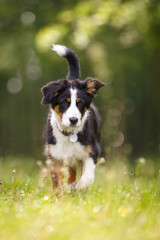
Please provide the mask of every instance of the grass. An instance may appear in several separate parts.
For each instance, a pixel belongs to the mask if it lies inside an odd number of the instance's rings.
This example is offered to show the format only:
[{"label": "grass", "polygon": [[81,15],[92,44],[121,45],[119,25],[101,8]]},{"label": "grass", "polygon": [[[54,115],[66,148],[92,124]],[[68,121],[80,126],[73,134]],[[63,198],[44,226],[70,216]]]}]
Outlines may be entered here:
[{"label": "grass", "polygon": [[[126,240],[142,240],[160,239],[160,172],[159,174],[160,165],[158,161],[157,162],[147,159],[140,158],[133,167],[129,166],[127,162],[122,160],[114,161],[108,167],[99,165],[97,169],[95,182],[89,190],[78,193],[74,192],[69,193],[65,192],[62,196],[56,197],[52,190],[49,176],[45,177],[46,169],[41,166],[41,162],[36,163],[33,159],[10,158],[6,159],[0,158],[0,240],[30,240],[34,239],[41,240],[83,240],[97,240],[101,239],[114,240]],[[15,168],[16,172],[12,173]]]}]

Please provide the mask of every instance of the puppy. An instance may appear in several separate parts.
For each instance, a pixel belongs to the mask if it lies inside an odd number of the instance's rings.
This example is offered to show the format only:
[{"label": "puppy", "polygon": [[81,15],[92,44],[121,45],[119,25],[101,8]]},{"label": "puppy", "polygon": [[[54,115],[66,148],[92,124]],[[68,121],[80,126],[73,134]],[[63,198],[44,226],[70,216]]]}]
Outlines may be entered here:
[{"label": "puppy", "polygon": [[[69,66],[69,72],[67,77],[59,80],[50,82],[41,89],[43,94],[42,104],[49,104],[50,106],[49,112],[44,135],[46,143],[45,146],[45,153],[48,159],[49,166],[53,187],[54,189],[63,186],[63,168],[67,166],[69,171],[68,180],[68,186],[75,187],[77,191],[88,187],[93,183],[94,179],[96,165],[100,150],[100,136],[101,122],[100,117],[96,108],[93,104],[91,104],[93,98],[101,87],[105,86],[105,84],[96,79],[89,77],[83,81],[79,80],[80,74],[80,67],[78,58],[73,51],[66,47],[61,45],[53,45],[53,50],[61,56],[65,57]],[[78,161],[82,163],[82,173],[79,182],[76,181],[76,170]]]}]

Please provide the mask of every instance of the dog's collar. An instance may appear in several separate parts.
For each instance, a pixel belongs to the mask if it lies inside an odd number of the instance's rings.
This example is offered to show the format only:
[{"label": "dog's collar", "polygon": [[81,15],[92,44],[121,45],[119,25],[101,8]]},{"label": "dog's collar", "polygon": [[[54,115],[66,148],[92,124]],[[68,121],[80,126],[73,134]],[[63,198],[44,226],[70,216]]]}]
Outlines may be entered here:
[{"label": "dog's collar", "polygon": [[69,136],[70,137],[70,141],[74,143],[75,142],[77,142],[78,138],[77,134],[76,134],[72,132],[67,132],[63,130],[63,131],[60,130],[58,126],[57,124],[57,126],[59,131],[65,136]]},{"label": "dog's collar", "polygon": [[58,130],[65,136],[68,136],[72,133],[70,132],[62,131]]},{"label": "dog's collar", "polygon": [[60,129],[57,123],[57,127],[60,133],[61,133],[65,136],[68,136],[73,133],[69,132],[68,132]]}]

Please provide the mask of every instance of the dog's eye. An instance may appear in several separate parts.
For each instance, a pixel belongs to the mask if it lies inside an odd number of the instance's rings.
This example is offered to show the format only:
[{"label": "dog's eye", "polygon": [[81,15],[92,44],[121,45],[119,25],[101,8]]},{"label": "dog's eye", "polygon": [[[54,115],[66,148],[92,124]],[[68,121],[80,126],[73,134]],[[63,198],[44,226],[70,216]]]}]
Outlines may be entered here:
[{"label": "dog's eye", "polygon": [[80,109],[81,108],[83,107],[83,103],[82,102],[78,102],[77,105]]},{"label": "dog's eye", "polygon": [[78,104],[79,107],[82,107],[83,105],[80,101]]},{"label": "dog's eye", "polygon": [[66,100],[65,100],[61,103],[63,107],[64,106],[68,106],[69,104],[70,103]]}]

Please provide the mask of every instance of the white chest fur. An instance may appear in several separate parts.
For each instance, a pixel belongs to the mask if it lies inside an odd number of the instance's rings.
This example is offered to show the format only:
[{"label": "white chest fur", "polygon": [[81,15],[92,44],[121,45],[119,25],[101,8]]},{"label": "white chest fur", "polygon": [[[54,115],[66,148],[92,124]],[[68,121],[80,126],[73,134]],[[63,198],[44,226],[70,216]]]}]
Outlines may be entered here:
[{"label": "white chest fur", "polygon": [[63,140],[61,142],[60,138],[56,145],[51,145],[51,144],[47,147],[49,147],[50,154],[57,160],[61,160],[67,165],[75,165],[77,160],[85,160],[88,156],[88,155],[84,150],[84,146],[83,146],[78,142],[74,143],[70,142],[69,137],[63,136]]}]

